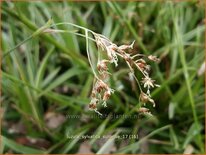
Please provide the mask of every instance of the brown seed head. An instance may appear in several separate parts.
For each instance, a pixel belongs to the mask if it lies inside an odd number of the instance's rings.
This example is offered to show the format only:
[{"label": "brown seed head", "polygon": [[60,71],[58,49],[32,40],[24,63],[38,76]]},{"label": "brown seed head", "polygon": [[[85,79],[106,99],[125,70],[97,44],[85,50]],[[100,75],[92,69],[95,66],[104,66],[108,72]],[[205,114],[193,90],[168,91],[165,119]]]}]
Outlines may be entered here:
[{"label": "brown seed head", "polygon": [[141,92],[140,97],[140,101],[144,103],[148,102],[149,96],[147,95],[143,92]]},{"label": "brown seed head", "polygon": [[103,98],[104,101],[106,101],[110,98],[111,94],[111,92],[109,91],[105,91]]},{"label": "brown seed head", "polygon": [[155,62],[159,62],[161,60],[155,56],[151,55],[150,56],[149,54],[148,59]]},{"label": "brown seed head", "polygon": [[98,71],[103,72],[103,71],[107,71],[108,70],[107,63],[110,61],[106,60],[101,60],[97,65],[97,67]]},{"label": "brown seed head", "polygon": [[151,99],[148,95],[143,92],[141,92],[140,97],[140,101],[144,103],[145,103],[149,102],[153,104],[153,107],[155,107],[155,103],[153,99]]},{"label": "brown seed head", "polygon": [[96,103],[93,102],[89,104],[89,108],[92,109],[96,109]]},{"label": "brown seed head", "polygon": [[136,63],[141,70],[144,70],[145,66],[145,63],[139,62],[140,63]]},{"label": "brown seed head", "polygon": [[122,45],[118,47],[121,51],[122,50],[133,49],[133,46],[135,41],[134,41],[129,45]]},{"label": "brown seed head", "polygon": [[99,94],[102,90],[107,89],[108,89],[108,85],[102,81],[100,80],[99,80],[96,85],[96,90]]}]

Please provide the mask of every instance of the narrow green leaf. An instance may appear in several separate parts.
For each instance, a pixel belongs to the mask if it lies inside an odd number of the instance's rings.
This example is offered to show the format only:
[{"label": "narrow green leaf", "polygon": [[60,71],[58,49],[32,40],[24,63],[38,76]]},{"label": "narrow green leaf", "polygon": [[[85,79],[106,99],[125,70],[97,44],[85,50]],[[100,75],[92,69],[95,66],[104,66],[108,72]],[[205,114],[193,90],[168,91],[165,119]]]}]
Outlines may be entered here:
[{"label": "narrow green leaf", "polygon": [[40,34],[47,28],[50,27],[50,26],[52,22],[51,18],[45,25],[35,31],[34,33],[24,40],[11,49],[7,51],[3,54],[3,58],[19,47],[31,39]]},{"label": "narrow green leaf", "polygon": [[112,148],[110,147],[113,147],[115,139],[116,139],[116,137],[120,132],[121,131],[117,131],[113,136],[109,138],[109,139],[100,149],[96,154],[108,154],[109,153],[108,150]]},{"label": "narrow green leaf", "polygon": [[183,144],[183,148],[185,149],[188,144],[194,140],[197,135],[199,135],[201,130],[202,130],[202,125],[201,127],[199,123],[198,125],[198,129],[196,123],[193,123],[190,127],[187,133],[186,139],[185,140]]},{"label": "narrow green leaf", "polygon": [[35,84],[38,89],[39,87],[39,86],[43,78],[45,71],[46,67],[49,57],[52,53],[54,51],[54,47],[52,47],[46,55],[41,63],[41,64],[37,72],[36,79],[36,84]]},{"label": "narrow green leaf", "polygon": [[179,149],[179,144],[177,136],[175,133],[174,128],[173,130],[173,126],[171,126],[170,131],[170,136],[172,141],[174,145],[175,150],[176,149]]},{"label": "narrow green leaf", "polygon": [[107,117],[107,119],[105,119],[102,123],[96,130],[94,134],[95,136],[90,142],[91,147],[95,142],[97,139],[97,137],[102,135],[104,131],[106,126],[110,119],[109,118],[111,117]]},{"label": "narrow green leaf", "polygon": [[39,94],[39,97],[43,95],[47,92],[50,91],[58,86],[70,78],[76,75],[79,75],[85,72],[86,71],[81,70],[77,68],[74,68],[70,69],[64,73],[56,79],[45,89]]},{"label": "narrow green leaf", "polygon": [[5,145],[6,146],[11,149],[17,152],[17,153],[30,154],[44,154],[44,151],[35,149],[25,146],[19,144],[3,136],[1,136],[2,140]]}]

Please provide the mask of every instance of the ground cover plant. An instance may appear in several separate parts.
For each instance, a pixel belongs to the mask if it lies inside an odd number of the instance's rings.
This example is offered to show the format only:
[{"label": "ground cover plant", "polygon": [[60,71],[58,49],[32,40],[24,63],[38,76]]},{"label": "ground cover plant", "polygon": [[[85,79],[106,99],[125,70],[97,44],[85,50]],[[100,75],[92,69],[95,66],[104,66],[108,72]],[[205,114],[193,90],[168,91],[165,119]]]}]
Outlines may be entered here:
[{"label": "ground cover plant", "polygon": [[[117,2],[113,1],[101,2],[75,2],[69,1],[47,2],[40,1],[34,2],[8,2],[2,2],[1,47],[2,45],[1,80],[2,93],[1,100],[2,105],[1,112],[2,120],[1,153],[57,153],[61,154],[78,153],[95,153],[99,154],[114,153],[204,153],[205,131],[204,123],[205,117],[204,108],[205,104],[204,87],[204,39],[205,26],[203,1],[189,1],[175,2],[171,1],[159,2]],[[133,65],[137,65],[134,69],[130,63],[130,57],[135,58]],[[102,79],[106,81],[106,85],[101,83]],[[117,54],[113,53],[114,48]],[[100,57],[99,53],[103,53]]]}]

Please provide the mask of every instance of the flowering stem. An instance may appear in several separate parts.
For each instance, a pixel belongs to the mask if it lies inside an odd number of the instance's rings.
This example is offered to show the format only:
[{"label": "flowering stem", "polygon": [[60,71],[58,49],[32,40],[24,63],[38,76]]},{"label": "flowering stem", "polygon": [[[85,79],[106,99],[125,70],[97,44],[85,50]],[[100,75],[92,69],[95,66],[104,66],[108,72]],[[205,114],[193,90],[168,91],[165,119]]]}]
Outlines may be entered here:
[{"label": "flowering stem", "polygon": [[89,30],[85,29],[86,43],[86,48],[88,59],[89,62],[95,77],[96,78],[99,80],[99,79],[93,67],[90,56],[89,51],[89,44],[88,35],[88,31]]},{"label": "flowering stem", "polygon": [[134,74],[134,71],[128,62],[126,61],[127,64],[133,76],[136,81],[141,92],[143,92],[141,87],[139,81]]},{"label": "flowering stem", "polygon": [[[44,33],[67,33],[76,34],[74,35],[80,36],[85,38],[87,37],[83,34],[71,31],[56,29],[48,29],[50,30],[45,30]],[[90,37],[87,38],[90,39],[92,41],[96,42],[96,40]]]},{"label": "flowering stem", "polygon": [[70,25],[78,28],[83,30],[87,30],[87,31],[92,33],[93,34],[97,34],[91,30],[81,26],[68,22],[62,22],[60,23],[52,24],[51,27],[61,25]]}]

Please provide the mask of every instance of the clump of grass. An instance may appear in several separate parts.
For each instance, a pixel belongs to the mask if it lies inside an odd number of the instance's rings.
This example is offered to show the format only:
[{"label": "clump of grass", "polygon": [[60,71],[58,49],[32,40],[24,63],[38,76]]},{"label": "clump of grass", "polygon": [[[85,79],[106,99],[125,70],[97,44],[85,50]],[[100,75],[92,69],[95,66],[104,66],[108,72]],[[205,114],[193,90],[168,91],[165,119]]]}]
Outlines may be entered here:
[{"label": "clump of grass", "polygon": [[[160,2],[112,2],[114,1],[85,3],[67,2],[20,2],[6,1],[2,2],[2,55],[6,55],[6,51],[10,52],[2,60],[2,105],[5,111],[2,123],[2,139],[4,144],[0,153],[23,153],[27,154],[36,153],[78,153],[78,149],[85,145],[85,141],[89,142],[88,149],[94,153],[107,153],[110,147],[115,148],[112,153],[155,154],[205,153],[204,146],[205,116],[204,112],[205,101],[204,74],[197,72],[203,64],[205,55],[204,50],[204,34],[205,30],[203,1],[195,1],[176,2],[170,1]],[[110,60],[107,53],[107,49],[97,46],[96,39],[91,30],[112,43],[116,44],[118,49],[123,44],[129,47],[134,39],[133,49],[124,50],[132,57],[136,54],[145,54],[132,60],[142,59],[140,66],[145,66],[144,61],[152,67],[148,77],[155,80],[162,85],[150,91],[151,98],[143,84],[145,77],[139,69],[133,64],[132,68],[144,93],[157,103],[155,108],[150,107],[154,104],[140,104],[140,93],[140,89],[125,59],[115,51],[118,60],[115,68],[115,61]],[[115,90],[107,101],[107,109],[102,106],[105,89],[100,92],[102,101],[97,104],[97,110],[104,114],[127,116],[113,119],[109,117],[104,119],[92,111],[88,111],[88,106],[91,101],[92,90],[98,81],[95,77],[88,60],[85,41],[88,45],[89,54],[93,68],[98,78],[108,85],[110,89]],[[92,139],[68,139],[67,134],[75,136],[93,134],[100,136],[105,135],[114,135],[131,134],[138,135],[138,139],[113,139],[102,141],[96,138]],[[65,122],[56,129],[49,129],[44,118],[48,111],[65,116],[78,116],[67,118]],[[35,145],[28,145],[18,140],[26,137],[34,140],[43,139],[50,142],[48,148],[43,146],[39,148]],[[27,129],[22,133],[14,133],[10,132],[19,122]],[[162,60],[158,63],[149,63],[150,59],[157,59],[151,55],[156,55]],[[52,17],[55,24],[44,25]],[[150,110],[154,117],[139,114],[149,114]],[[102,55],[98,61],[98,54]],[[101,78],[104,73],[107,77]],[[72,26],[73,22],[77,26]],[[144,99],[144,94],[141,98]]]}]

